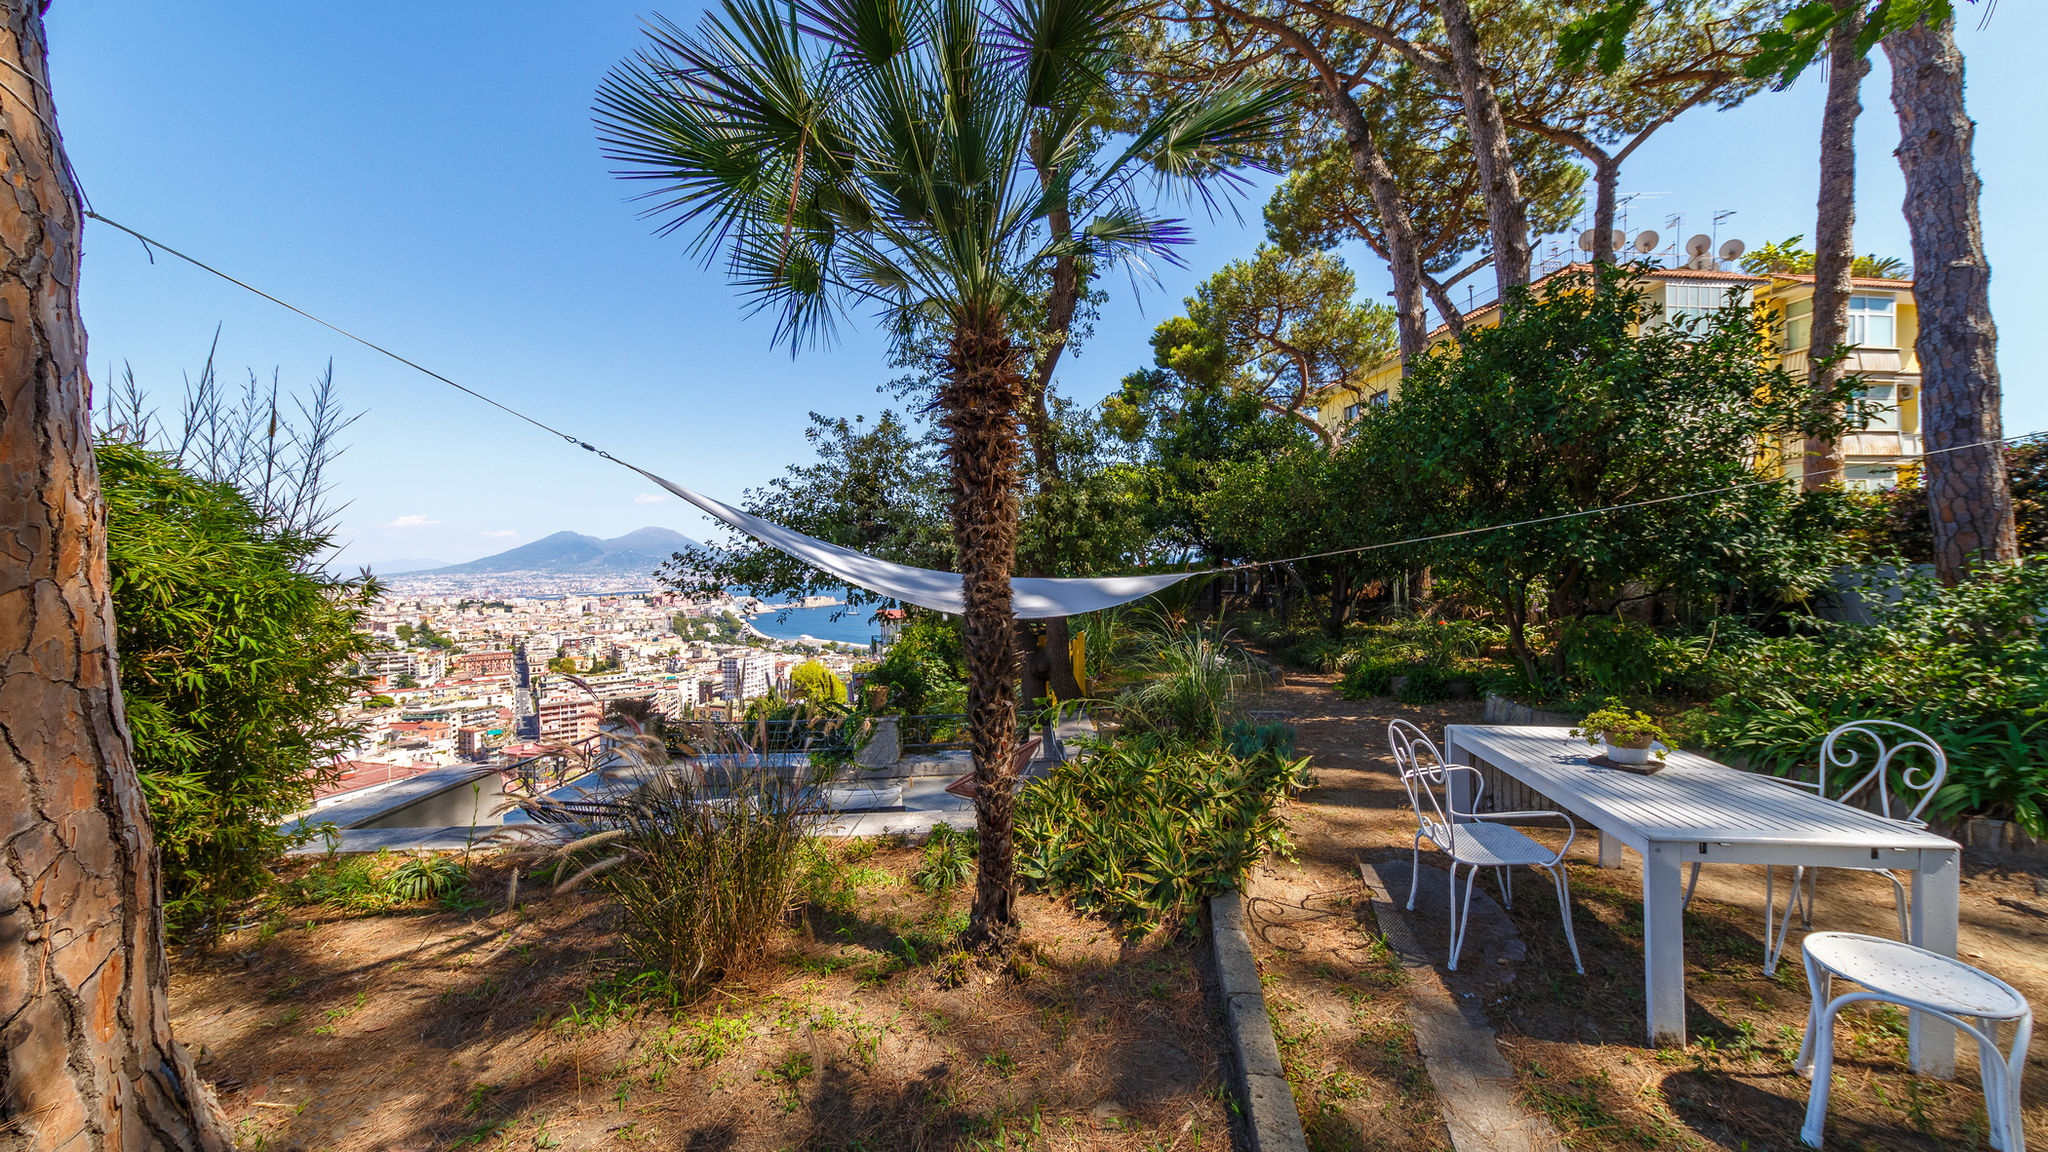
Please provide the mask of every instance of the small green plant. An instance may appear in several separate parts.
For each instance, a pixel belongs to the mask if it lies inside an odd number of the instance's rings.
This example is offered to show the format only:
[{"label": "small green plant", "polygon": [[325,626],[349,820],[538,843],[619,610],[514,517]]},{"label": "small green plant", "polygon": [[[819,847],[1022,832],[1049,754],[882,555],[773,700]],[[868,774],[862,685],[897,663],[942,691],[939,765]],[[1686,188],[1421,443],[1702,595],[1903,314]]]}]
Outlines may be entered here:
[{"label": "small green plant", "polygon": [[[1596,746],[1604,744],[1619,748],[1641,749],[1650,748],[1658,742],[1668,742],[1672,739],[1655,720],[1646,714],[1617,706],[1610,706],[1596,710],[1587,716],[1580,726],[1572,730],[1572,735],[1581,737]],[[1656,754],[1660,760],[1665,754],[1660,750]]]},{"label": "small green plant", "polygon": [[813,1058],[806,1052],[792,1051],[763,1072],[762,1076],[779,1088],[784,1095],[783,1105],[786,1111],[794,1112],[801,1104],[800,1085],[814,1073]]},{"label": "small green plant", "polygon": [[468,883],[468,868],[453,858],[421,854],[401,864],[384,879],[385,892],[394,899],[407,902],[446,898],[460,891]]},{"label": "small green plant", "polygon": [[701,1069],[738,1050],[752,1033],[751,1016],[730,1017],[721,1015],[715,1015],[707,1019],[692,1022],[687,1027],[687,1048]]},{"label": "small green plant", "polygon": [[945,891],[966,881],[973,869],[973,863],[978,854],[978,838],[974,830],[956,830],[948,824],[933,824],[931,833],[922,850],[920,862],[912,876],[912,883],[923,892],[934,894]]}]

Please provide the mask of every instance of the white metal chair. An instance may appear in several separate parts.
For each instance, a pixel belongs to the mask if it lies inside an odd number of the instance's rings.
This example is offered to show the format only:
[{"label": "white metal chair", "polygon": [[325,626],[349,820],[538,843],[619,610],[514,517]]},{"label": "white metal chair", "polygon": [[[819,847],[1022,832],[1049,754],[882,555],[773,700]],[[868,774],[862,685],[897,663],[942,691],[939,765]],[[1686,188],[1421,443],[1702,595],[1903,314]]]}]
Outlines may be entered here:
[{"label": "white metal chair", "polygon": [[[1822,932],[1807,935],[1802,946],[1812,1000],[1805,1040],[1794,1067],[1813,1081],[1801,1141],[1816,1148],[1821,1146],[1831,1079],[1835,1018],[1844,1006],[1863,1001],[1885,1002],[1939,1016],[1978,1041],[1991,1148],[2004,1152],[2024,1152],[2019,1089],[2032,1028],[2031,1008],[2021,994],[2002,980],[1953,958],[1901,942],[1861,934]],[[2016,1031],[2009,1052],[2001,1052],[1997,1041],[2000,1022],[2014,1021]],[[1832,998],[1832,980],[1838,976],[1864,988]]]},{"label": "white metal chair", "polygon": [[[1413,911],[1419,882],[1421,844],[1425,839],[1450,857],[1450,971],[1456,971],[1468,923],[1472,886],[1481,867],[1495,869],[1505,906],[1513,907],[1507,869],[1516,866],[1531,866],[1548,872],[1556,888],[1566,936],[1577,972],[1584,974],[1572,924],[1568,885],[1562,860],[1576,834],[1576,825],[1565,812],[1533,811],[1479,813],[1457,810],[1448,790],[1454,773],[1467,771],[1474,779],[1469,806],[1477,807],[1485,778],[1475,767],[1446,764],[1436,746],[1418,727],[1404,720],[1393,720],[1387,729],[1390,747],[1418,819],[1407,908]],[[1565,846],[1555,852],[1515,828],[1486,821],[1539,817],[1562,817],[1570,830]],[[1469,866],[1462,910],[1457,890],[1458,868]]]},{"label": "white metal chair", "polygon": [[[1781,776],[1777,781],[1827,798],[1829,778],[1850,775],[1870,756],[1870,767],[1834,799],[1921,827],[1927,823],[1920,816],[1946,778],[1946,756],[1938,744],[1924,732],[1900,722],[1874,719],[1843,723],[1824,736],[1814,781]],[[1765,955],[1764,972],[1773,975],[1782,955],[1794,909],[1798,907],[1803,930],[1811,930],[1817,869],[1795,866],[1790,895],[1783,916],[1778,918],[1775,901],[1775,870],[1767,867]],[[1907,889],[1896,873],[1886,868],[1849,869],[1883,874],[1893,885],[1900,940],[1911,942]],[[1698,878],[1700,864],[1692,864],[1684,899],[1688,905]],[[1902,767],[1893,763],[1899,754],[1916,750],[1927,753],[1927,762],[1913,757]]]}]

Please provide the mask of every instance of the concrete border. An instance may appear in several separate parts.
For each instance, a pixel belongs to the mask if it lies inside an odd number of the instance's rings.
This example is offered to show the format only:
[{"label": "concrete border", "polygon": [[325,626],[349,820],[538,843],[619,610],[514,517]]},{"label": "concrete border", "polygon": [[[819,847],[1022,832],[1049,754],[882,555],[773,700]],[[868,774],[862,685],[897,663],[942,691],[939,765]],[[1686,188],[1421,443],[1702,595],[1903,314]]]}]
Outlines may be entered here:
[{"label": "concrete border", "polygon": [[1464,1010],[1443,982],[1432,959],[1424,953],[1412,926],[1372,864],[1360,859],[1357,866],[1383,936],[1410,976],[1408,1017],[1456,1152],[1560,1152],[1563,1144],[1547,1119],[1524,1108],[1518,1099],[1514,1073],[1498,1049],[1493,1033],[1475,1013]]},{"label": "concrete border", "polygon": [[1307,1147],[1299,1113],[1282,1066],[1248,934],[1242,893],[1232,888],[1210,899],[1212,942],[1217,977],[1238,1072],[1238,1086],[1253,1152],[1306,1152]]}]

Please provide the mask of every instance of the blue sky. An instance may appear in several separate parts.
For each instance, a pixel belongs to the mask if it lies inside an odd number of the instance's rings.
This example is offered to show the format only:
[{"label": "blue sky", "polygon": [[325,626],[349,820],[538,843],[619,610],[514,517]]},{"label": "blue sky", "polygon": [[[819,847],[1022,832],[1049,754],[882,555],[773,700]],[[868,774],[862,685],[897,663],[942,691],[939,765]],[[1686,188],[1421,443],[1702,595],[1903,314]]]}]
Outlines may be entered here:
[{"label": "blue sky", "polygon": [[[803,455],[806,412],[873,412],[885,404],[883,347],[862,322],[845,326],[837,346],[796,356],[771,347],[768,321],[746,318],[719,274],[690,260],[678,238],[656,238],[607,169],[588,118],[592,94],[608,67],[639,46],[642,13],[694,20],[695,7],[584,3],[137,4],[112,0],[61,0],[48,14],[60,125],[94,208],[650,469],[729,500]],[[608,536],[653,523],[704,536],[705,523],[633,476],[222,282],[93,225],[82,282],[93,375],[101,387],[126,363],[169,405],[219,329],[222,363],[304,383],[332,360],[345,402],[364,413],[337,468],[347,563],[418,557],[463,561],[566,528]],[[2038,381],[2048,357],[2048,241],[2037,205],[2048,167],[2038,140],[2037,44],[2048,43],[2048,5],[2003,4],[1983,31],[1968,8],[1960,37],[1968,62],[2010,434],[2048,428],[2048,395]],[[1634,230],[1683,212],[1687,235],[1731,209],[1719,233],[1756,243],[1812,231],[1819,76],[1726,113],[1692,112],[1639,151],[1622,173]],[[1137,297],[1120,277],[1091,344],[1064,364],[1063,391],[1092,402],[1149,359],[1148,334],[1209,271],[1256,248],[1264,183],[1245,197],[1241,219],[1195,220],[1199,243]],[[1859,138],[1859,250],[1910,257],[1882,54],[1865,87]],[[1363,295],[1384,300],[1385,269],[1354,250]]]}]

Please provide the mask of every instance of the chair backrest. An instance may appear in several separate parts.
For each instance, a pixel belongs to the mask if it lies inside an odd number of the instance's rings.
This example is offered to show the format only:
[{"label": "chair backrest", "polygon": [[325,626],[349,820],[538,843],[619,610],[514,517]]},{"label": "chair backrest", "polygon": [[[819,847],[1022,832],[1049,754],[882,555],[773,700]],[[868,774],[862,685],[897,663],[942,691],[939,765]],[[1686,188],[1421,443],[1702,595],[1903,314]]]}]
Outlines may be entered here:
[{"label": "chair backrest", "polygon": [[[1462,767],[1445,764],[1441,752],[1423,731],[1411,722],[1395,719],[1388,724],[1388,740],[1397,768],[1417,816],[1419,827],[1447,849],[1453,850],[1456,823],[1448,792],[1450,774]],[[1477,809],[1485,778],[1474,770],[1474,792],[1470,799],[1472,810]]]},{"label": "chair backrest", "polygon": [[[1820,776],[1822,795],[1826,796],[1828,780],[1864,771],[1835,797],[1838,801],[1866,808],[1883,815],[1916,823],[1945,778],[1947,766],[1945,753],[1933,739],[1920,730],[1896,721],[1872,719],[1847,722],[1828,732],[1821,747]],[[1900,753],[1924,752],[1927,756],[1909,755],[1900,763]]]}]

